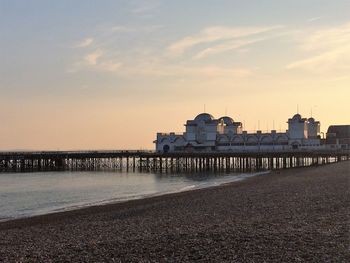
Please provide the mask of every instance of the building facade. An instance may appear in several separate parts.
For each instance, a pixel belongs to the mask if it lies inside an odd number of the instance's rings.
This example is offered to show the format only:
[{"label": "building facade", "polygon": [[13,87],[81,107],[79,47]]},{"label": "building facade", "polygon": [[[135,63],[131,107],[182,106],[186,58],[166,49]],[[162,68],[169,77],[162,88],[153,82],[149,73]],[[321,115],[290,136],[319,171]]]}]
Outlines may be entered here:
[{"label": "building facade", "polygon": [[295,114],[292,118],[288,119],[288,130],[284,132],[277,132],[275,129],[268,132],[257,131],[253,133],[249,133],[243,130],[242,123],[238,122],[227,116],[216,119],[211,115],[207,113],[201,113],[192,120],[188,120],[185,125],[186,130],[183,134],[167,133],[157,133],[157,137],[155,141],[157,152],[179,152],[210,151],[275,151],[280,150],[321,148],[320,127],[320,122],[312,118],[302,118],[300,114]]},{"label": "building facade", "polygon": [[350,147],[350,125],[330,125],[328,129],[326,135],[326,143],[333,146],[333,148],[338,146],[342,149],[349,149]]}]

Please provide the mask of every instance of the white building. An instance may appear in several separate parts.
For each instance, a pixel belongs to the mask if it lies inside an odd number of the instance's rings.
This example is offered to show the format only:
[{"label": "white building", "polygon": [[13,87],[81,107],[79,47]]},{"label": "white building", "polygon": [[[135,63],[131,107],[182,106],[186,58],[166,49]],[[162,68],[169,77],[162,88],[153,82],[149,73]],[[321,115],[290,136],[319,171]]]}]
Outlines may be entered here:
[{"label": "white building", "polygon": [[183,134],[167,133],[157,133],[156,148],[157,152],[206,151],[268,151],[309,148],[311,147],[316,148],[321,146],[319,132],[320,134],[320,123],[312,118],[306,119],[297,114],[288,120],[288,130],[285,132],[278,132],[274,129],[269,132],[256,131],[255,133],[250,133],[243,131],[241,122],[236,122],[231,118],[226,116],[216,119],[211,115],[207,113],[201,113],[192,120],[188,120],[185,125],[186,130]]}]

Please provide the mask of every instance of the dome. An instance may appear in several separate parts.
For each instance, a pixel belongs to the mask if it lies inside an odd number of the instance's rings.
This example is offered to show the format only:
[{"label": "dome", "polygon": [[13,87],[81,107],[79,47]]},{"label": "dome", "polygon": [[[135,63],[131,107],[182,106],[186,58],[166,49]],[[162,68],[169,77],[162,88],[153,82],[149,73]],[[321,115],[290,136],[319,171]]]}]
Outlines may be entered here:
[{"label": "dome", "polygon": [[307,121],[312,123],[315,122],[315,119],[311,117],[312,118],[307,119],[309,120]]},{"label": "dome", "polygon": [[220,122],[222,120],[223,121],[225,125],[233,125],[234,121],[231,117],[225,116],[220,118],[219,119]]},{"label": "dome", "polygon": [[202,113],[198,115],[197,115],[194,120],[198,122],[202,121],[207,122],[213,121],[214,119],[215,118],[211,115],[207,113]]},{"label": "dome", "polygon": [[295,120],[301,120],[301,115],[299,114],[295,114],[292,119]]}]

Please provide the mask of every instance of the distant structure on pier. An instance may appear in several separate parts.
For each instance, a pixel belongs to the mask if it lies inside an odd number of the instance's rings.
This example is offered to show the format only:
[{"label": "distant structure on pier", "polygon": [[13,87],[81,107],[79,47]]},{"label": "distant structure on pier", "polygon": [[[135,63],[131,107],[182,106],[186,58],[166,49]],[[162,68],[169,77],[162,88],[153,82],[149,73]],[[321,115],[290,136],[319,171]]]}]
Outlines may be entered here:
[{"label": "distant structure on pier", "polygon": [[327,131],[327,138],[326,140],[327,144],[334,145],[343,145],[343,149],[344,147],[344,145],[350,145],[350,125],[330,125]]},{"label": "distant structure on pier", "polygon": [[[167,133],[157,133],[157,138],[154,142],[156,145],[156,152],[176,152],[215,151],[221,152],[230,151],[275,151],[299,149],[321,149],[326,147],[326,140],[322,140],[320,134],[320,122],[312,118],[303,118],[299,113],[288,119],[288,129],[284,132],[278,132],[274,129],[267,133],[260,130],[253,133],[249,133],[243,130],[242,123],[234,121],[231,117],[226,116],[215,119],[211,114],[205,113],[201,113],[192,120],[188,120],[185,125],[186,130],[183,134]],[[349,149],[349,144],[336,146],[342,148]],[[331,128],[330,134],[334,135],[333,131]]]}]

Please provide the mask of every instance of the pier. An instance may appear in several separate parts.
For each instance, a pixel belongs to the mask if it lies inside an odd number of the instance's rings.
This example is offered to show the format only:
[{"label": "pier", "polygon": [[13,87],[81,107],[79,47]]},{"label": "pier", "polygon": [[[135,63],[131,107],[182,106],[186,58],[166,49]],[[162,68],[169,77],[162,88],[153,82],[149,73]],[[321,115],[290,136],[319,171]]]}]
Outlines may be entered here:
[{"label": "pier", "polygon": [[342,161],[350,159],[350,150],[307,151],[295,150],[290,151],[256,152],[192,152],[160,153],[153,151],[55,151],[28,152],[0,152],[0,172],[48,171],[63,170],[99,170],[110,169],[126,171],[180,172],[222,171],[231,172],[242,172],[281,169],[318,165]]}]

